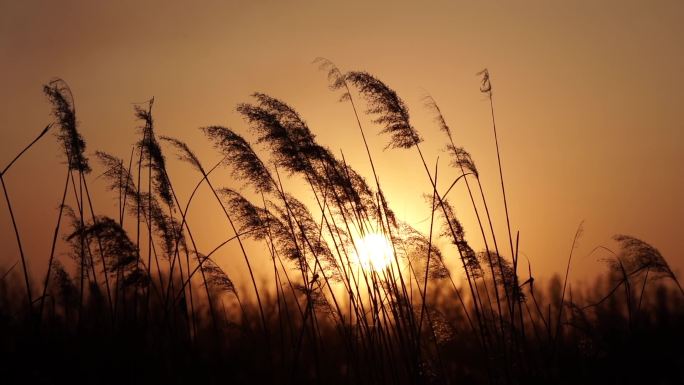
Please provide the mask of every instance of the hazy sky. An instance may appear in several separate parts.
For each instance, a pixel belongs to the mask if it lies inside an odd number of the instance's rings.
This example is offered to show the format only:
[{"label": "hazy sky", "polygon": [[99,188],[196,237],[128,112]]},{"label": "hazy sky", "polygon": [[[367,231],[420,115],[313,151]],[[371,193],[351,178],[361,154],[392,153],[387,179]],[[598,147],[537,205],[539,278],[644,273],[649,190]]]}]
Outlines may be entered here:
[{"label": "hazy sky", "polygon": [[[137,136],[132,104],[155,97],[156,133],[185,139],[207,164],[219,158],[197,127],[217,124],[229,126],[249,137],[249,130],[235,110],[236,103],[249,101],[251,92],[264,92],[287,102],[299,111],[322,143],[338,154],[342,149],[348,162],[370,178],[370,171],[350,106],[336,101],[340,96],[328,90],[325,76],[310,62],[319,55],[331,59],[343,70],[368,70],[395,89],[409,106],[415,127],[427,138],[424,148],[431,166],[440,155],[440,180],[455,177],[442,150],[446,143],[420,99],[428,92],[437,100],[460,145],[471,151],[483,179],[501,235],[505,229],[488,101],[479,91],[478,71],[487,66],[492,75],[497,122],[513,230],[520,230],[520,252],[531,260],[537,275],[563,271],[576,227],[586,220],[572,275],[579,280],[604,267],[590,251],[597,245],[614,246],[610,237],[617,232],[636,236],[659,248],[680,275],[684,272],[683,132],[684,74],[684,4],[680,1],[415,1],[305,2],[283,1],[0,1],[0,163],[4,165],[51,120],[50,107],[40,88],[53,77],[65,78],[74,93],[78,119],[90,153],[100,149],[127,159]],[[53,136],[44,139],[5,176],[33,270],[44,271],[65,172],[59,147]],[[397,215],[424,229],[429,210],[420,196],[431,189],[414,150],[382,150],[388,138],[370,135],[379,174]],[[196,226],[202,228],[201,247],[207,250],[230,234],[215,204],[206,193],[192,210]],[[18,257],[5,201],[0,206],[0,270],[9,267]],[[475,249],[482,246],[462,185],[452,198]],[[184,197],[199,177],[186,167],[173,161],[169,171]],[[93,167],[96,211],[112,211],[117,199],[95,180],[102,168]],[[216,185],[235,186],[226,170],[216,173]],[[228,252],[217,260],[231,268]],[[365,118],[366,132],[379,131]]]}]

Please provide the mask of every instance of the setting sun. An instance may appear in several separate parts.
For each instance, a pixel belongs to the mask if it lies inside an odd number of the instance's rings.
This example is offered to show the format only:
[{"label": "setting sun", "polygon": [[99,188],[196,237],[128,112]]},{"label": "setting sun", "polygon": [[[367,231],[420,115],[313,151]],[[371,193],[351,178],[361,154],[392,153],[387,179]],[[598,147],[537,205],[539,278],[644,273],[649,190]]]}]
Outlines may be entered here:
[{"label": "setting sun", "polygon": [[358,241],[356,245],[358,254],[358,261],[365,270],[372,270],[377,271],[385,269],[392,262],[393,252],[392,246],[389,241],[384,235],[376,233],[368,233]]}]

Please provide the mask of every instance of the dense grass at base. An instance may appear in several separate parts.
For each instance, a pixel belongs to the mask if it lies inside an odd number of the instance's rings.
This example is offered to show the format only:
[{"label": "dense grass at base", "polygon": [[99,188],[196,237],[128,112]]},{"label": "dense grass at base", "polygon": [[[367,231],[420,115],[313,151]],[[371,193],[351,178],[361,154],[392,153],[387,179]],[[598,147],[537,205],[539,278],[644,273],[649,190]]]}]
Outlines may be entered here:
[{"label": "dense grass at base", "polygon": [[[361,383],[414,383],[401,363],[400,353],[388,354],[385,350],[381,358],[365,357],[361,351],[350,352],[332,323],[322,320],[323,327],[318,346],[314,348],[309,339],[305,340],[294,370],[294,342],[286,335],[279,335],[278,319],[270,319],[268,340],[258,330],[258,323],[247,327],[222,319],[217,331],[208,320],[207,308],[202,310],[206,318],[192,342],[187,333],[179,332],[183,321],[171,326],[154,317],[145,324],[141,320],[119,319],[114,326],[102,314],[103,303],[91,303],[84,311],[86,317],[80,330],[77,322],[69,322],[62,316],[48,317],[40,327],[16,315],[22,313],[22,303],[5,288],[0,294],[2,306],[0,317],[0,348],[3,382],[47,384],[69,383],[136,384],[315,383],[338,384]],[[680,384],[684,378],[681,369],[684,359],[680,344],[684,339],[684,305],[672,287],[661,285],[653,288],[644,308],[630,325],[624,311],[625,300],[619,296],[591,311],[596,317],[587,325],[574,316],[567,318],[567,329],[556,347],[541,335],[531,334],[526,341],[524,367],[520,369],[510,383],[605,384]],[[477,339],[449,305],[450,299],[444,297],[440,305],[447,325],[438,346],[440,363],[426,361],[420,383],[487,383],[492,380],[488,376]],[[489,367],[503,365],[503,357],[490,356]],[[258,310],[253,307],[248,311],[257,316]],[[266,306],[276,312],[274,302]]]}]

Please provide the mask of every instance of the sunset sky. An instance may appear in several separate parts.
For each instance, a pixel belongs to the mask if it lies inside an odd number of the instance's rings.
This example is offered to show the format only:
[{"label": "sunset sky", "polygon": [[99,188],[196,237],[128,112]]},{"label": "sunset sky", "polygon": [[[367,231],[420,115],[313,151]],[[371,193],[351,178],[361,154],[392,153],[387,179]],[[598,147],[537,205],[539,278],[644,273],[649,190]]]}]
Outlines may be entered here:
[{"label": "sunset sky", "polygon": [[[238,103],[252,101],[250,94],[258,90],[283,100],[300,112],[320,141],[371,180],[370,168],[350,105],[337,102],[340,94],[328,90],[326,76],[310,63],[320,55],[333,61],[343,70],[366,70],[390,85],[408,105],[414,125],[425,138],[424,152],[432,169],[439,155],[441,185],[458,174],[448,164],[444,138],[421,99],[429,93],[436,99],[459,144],[470,151],[479,170],[501,235],[505,229],[488,98],[479,92],[479,71],[486,67],[491,73],[497,126],[513,232],[520,230],[520,252],[531,261],[535,274],[544,276],[563,271],[577,226],[584,220],[584,232],[575,255],[572,278],[587,281],[605,267],[590,250],[599,245],[615,248],[613,234],[630,234],[658,248],[682,279],[684,272],[684,151],[684,22],[684,4],[680,1],[410,1],[201,1],[0,1],[0,163],[3,167],[52,120],[51,108],[40,88],[53,77],[63,78],[72,88],[81,132],[87,143],[88,155],[99,149],[127,159],[138,136],[132,106],[153,96],[156,133],[184,139],[207,165],[221,158],[197,128],[210,125],[226,125],[254,140],[248,126],[234,109]],[[58,144],[52,134],[42,140],[5,175],[32,271],[44,272],[66,168]],[[430,212],[421,195],[431,189],[415,150],[382,150],[389,139],[364,115],[364,124],[382,183],[398,217],[426,231]],[[189,219],[202,229],[199,245],[208,250],[232,234],[206,190]],[[16,262],[18,255],[5,200],[0,206],[0,272]],[[465,191],[461,185],[451,198],[475,250],[483,247]],[[114,213],[117,199],[97,178],[102,170],[91,155],[96,211]],[[185,199],[200,176],[169,154],[171,177]],[[224,168],[213,176],[215,185],[238,187]],[[216,260],[226,265],[229,273],[243,274],[231,268],[228,252]],[[308,194],[305,190],[290,182],[290,191]]]}]

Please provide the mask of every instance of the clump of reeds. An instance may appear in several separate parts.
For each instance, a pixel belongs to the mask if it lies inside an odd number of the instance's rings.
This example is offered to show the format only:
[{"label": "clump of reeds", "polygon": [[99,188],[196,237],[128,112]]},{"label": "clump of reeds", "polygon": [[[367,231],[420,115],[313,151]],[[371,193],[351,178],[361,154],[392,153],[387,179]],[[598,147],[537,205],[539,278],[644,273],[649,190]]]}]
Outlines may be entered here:
[{"label": "clump of reeds", "polygon": [[[652,347],[642,336],[662,341],[666,333],[680,336],[684,315],[675,304],[683,301],[665,284],[669,281],[684,291],[663,256],[649,244],[630,236],[616,236],[620,250],[611,254],[607,290],[600,286],[596,293],[581,294],[569,284],[571,252],[564,279],[556,278],[544,286],[533,275],[529,262],[525,281],[519,277],[519,237],[512,237],[488,70],[481,72],[481,91],[489,97],[509,249],[500,248],[490,207],[473,156],[460,145],[435,100],[427,96],[425,102],[446,139],[446,148],[457,177],[445,181],[438,161],[432,169],[421,146],[425,138],[412,122],[407,104],[385,82],[363,71],[343,72],[327,59],[315,60],[327,73],[331,88],[352,106],[373,177],[371,184],[342,155],[318,143],[312,129],[290,104],[261,92],[253,94],[253,100],[236,106],[255,140],[219,124],[201,129],[223,158],[209,168],[183,140],[158,135],[152,111],[154,99],[134,107],[140,135],[127,160],[102,152],[95,153],[100,166],[91,166],[77,122],[73,95],[63,80],[52,81],[43,89],[53,106],[58,141],[66,158],[66,177],[40,298],[34,299],[25,255],[4,177],[10,166],[50,129],[50,124],[0,174],[20,253],[29,317],[39,320],[27,333],[34,343],[47,335],[54,344],[39,351],[43,361],[52,353],[69,352],[85,358],[94,378],[103,379],[94,368],[110,369],[124,357],[147,357],[135,372],[146,382],[229,379],[237,382],[344,383],[539,383],[577,380],[595,373],[597,381],[607,379],[622,360],[633,362],[626,350],[638,356],[638,349]],[[427,235],[396,218],[376,167],[357,108],[360,96],[379,133],[388,136],[387,149],[415,149],[429,182],[425,194],[430,223]],[[212,246],[198,245],[189,214],[203,184],[224,217],[224,241]],[[8,337],[2,348],[23,346],[15,334],[18,311],[9,299],[11,276],[8,271],[0,279],[0,337]],[[387,239],[393,252],[388,266],[366,268],[357,260],[362,240],[367,234],[379,234]],[[118,212],[114,218],[95,213],[86,178],[95,168],[118,199]],[[461,203],[448,198],[450,191],[465,186],[485,250],[473,250],[455,210]],[[188,198],[184,202],[176,195],[176,182],[167,171],[166,145],[197,173]],[[247,281],[229,276],[225,267],[241,261],[250,275]],[[305,188],[296,195],[284,187],[283,177],[299,178]],[[255,275],[254,263],[269,267],[264,281]],[[72,263],[57,253],[60,241],[67,244]],[[226,180],[216,170],[229,169],[233,186],[222,186]],[[237,251],[241,258],[222,258],[225,249]],[[448,249],[437,247],[437,237],[450,241]],[[73,347],[60,341],[62,334],[75,342]],[[678,349],[675,343],[664,350],[670,353]],[[576,364],[580,374],[569,371]],[[22,347],[17,357],[27,356]]]}]

